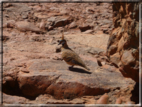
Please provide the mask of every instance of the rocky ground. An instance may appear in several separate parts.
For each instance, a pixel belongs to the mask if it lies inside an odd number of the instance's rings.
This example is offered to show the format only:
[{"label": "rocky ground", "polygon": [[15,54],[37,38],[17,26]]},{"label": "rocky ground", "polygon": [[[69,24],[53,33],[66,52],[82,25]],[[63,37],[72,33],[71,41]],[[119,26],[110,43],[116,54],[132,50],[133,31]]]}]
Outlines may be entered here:
[{"label": "rocky ground", "polygon": [[[113,28],[112,15],[112,4],[108,3],[3,3],[3,39],[2,37],[3,44],[3,79],[2,83],[3,95],[3,104],[116,104],[132,104],[137,103],[136,99],[137,95],[133,94],[133,90],[136,84],[131,78],[127,78],[122,75],[118,68],[113,65],[105,55],[106,50],[110,32]],[[72,69],[61,59],[61,54],[58,50],[59,46],[57,41],[61,38],[61,30],[64,30],[65,38],[70,48],[72,48],[75,52],[79,54],[86,64],[91,70],[87,72],[85,69],[76,66]]]}]

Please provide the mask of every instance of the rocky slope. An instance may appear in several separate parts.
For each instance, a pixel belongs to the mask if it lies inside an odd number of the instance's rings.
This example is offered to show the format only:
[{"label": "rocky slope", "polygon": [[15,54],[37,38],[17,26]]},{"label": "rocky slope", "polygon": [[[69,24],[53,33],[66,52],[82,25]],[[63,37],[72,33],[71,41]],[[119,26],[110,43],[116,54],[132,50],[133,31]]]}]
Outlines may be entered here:
[{"label": "rocky slope", "polygon": [[[2,83],[3,97],[3,104],[72,104],[129,104],[138,103],[137,94],[132,90],[137,86],[135,81],[130,78],[126,78],[120,71],[105,55],[106,51],[108,51],[110,47],[108,47],[108,39],[110,43],[111,41],[109,39],[111,31],[115,27],[115,23],[113,27],[112,16],[112,3],[3,3],[3,39],[2,37],[3,44],[3,79]],[[62,60],[60,51],[58,54],[59,49],[57,41],[61,38],[61,32],[64,28],[64,34],[69,46],[77,53],[80,55],[80,56],[91,70],[89,71],[77,66],[72,69]]]},{"label": "rocky slope", "polygon": [[[139,76],[142,76],[142,74],[140,74],[139,67],[140,66],[142,66],[142,65],[139,65],[139,56],[140,44],[141,44],[139,40],[139,18],[139,3],[114,3],[113,8],[113,20],[114,26],[115,28],[113,29],[108,42],[107,49],[107,54],[109,57],[111,62],[115,64],[119,69],[125,77],[127,77],[131,78],[135,81],[139,83]],[[138,96],[139,94],[139,86],[137,85],[136,84],[135,93]],[[135,100],[136,102],[136,99],[140,99],[137,97]]]},{"label": "rocky slope", "polygon": [[138,3],[117,3],[115,6],[115,2],[113,8],[113,13],[114,17],[113,19],[115,28],[112,32],[110,37],[109,40],[107,48],[108,56],[109,56],[111,61],[117,65],[122,72],[126,73],[126,75],[132,78],[136,81],[138,82],[139,80],[139,42],[139,7]]}]

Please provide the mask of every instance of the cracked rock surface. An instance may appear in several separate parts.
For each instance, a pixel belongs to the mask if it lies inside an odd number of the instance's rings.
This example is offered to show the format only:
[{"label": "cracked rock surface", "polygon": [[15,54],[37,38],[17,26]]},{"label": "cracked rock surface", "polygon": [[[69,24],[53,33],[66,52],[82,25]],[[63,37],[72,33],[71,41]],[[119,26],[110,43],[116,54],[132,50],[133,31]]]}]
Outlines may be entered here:
[{"label": "cracked rock surface", "polygon": [[[1,41],[3,42],[3,62],[2,95],[3,93],[3,104],[114,104],[137,103],[137,96],[134,90],[138,89],[137,83],[130,78],[125,77],[115,64],[111,63],[109,58],[106,55],[107,47],[110,34],[112,27],[112,4],[108,3],[3,3],[3,36]],[[74,50],[82,59],[85,63],[90,69],[90,71],[86,71],[84,68],[76,66],[72,68],[63,61],[61,57],[60,47],[57,41],[61,39],[61,30],[64,29],[64,34],[68,44],[70,48]],[[115,53],[116,48],[115,46],[111,46]],[[112,58],[112,60],[116,60]]]}]

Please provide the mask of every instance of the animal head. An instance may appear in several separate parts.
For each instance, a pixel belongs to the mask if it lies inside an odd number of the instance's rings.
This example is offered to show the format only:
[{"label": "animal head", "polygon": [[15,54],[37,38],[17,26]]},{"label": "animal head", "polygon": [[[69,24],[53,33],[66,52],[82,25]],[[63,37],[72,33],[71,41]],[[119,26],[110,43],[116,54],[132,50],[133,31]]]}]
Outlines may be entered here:
[{"label": "animal head", "polygon": [[57,41],[60,43],[58,45],[62,44],[63,47],[66,43],[66,40],[64,39],[64,35],[62,30],[62,39]]}]

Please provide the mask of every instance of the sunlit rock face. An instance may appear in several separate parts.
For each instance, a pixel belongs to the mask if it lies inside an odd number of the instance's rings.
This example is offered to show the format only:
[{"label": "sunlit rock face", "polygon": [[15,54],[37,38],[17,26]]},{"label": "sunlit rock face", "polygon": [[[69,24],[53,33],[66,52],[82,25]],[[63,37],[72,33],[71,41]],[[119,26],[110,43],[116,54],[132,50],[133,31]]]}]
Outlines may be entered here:
[{"label": "sunlit rock face", "polygon": [[113,29],[108,42],[107,49],[107,55],[109,56],[111,61],[119,67],[120,71],[128,77],[130,77],[137,82],[139,81],[139,43],[139,4],[137,3],[113,3],[113,19],[114,29]]}]

